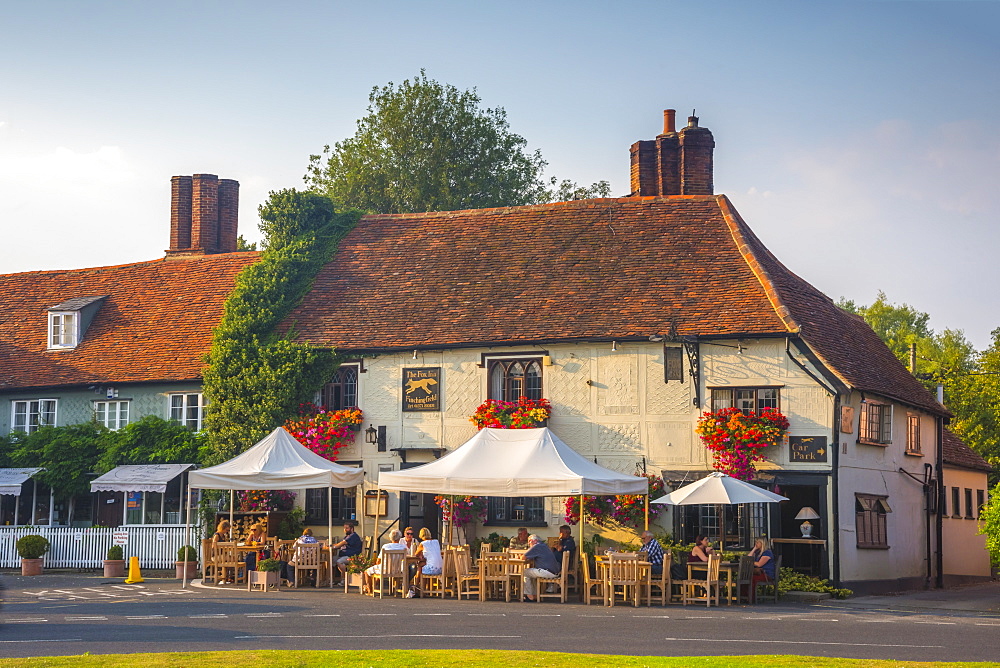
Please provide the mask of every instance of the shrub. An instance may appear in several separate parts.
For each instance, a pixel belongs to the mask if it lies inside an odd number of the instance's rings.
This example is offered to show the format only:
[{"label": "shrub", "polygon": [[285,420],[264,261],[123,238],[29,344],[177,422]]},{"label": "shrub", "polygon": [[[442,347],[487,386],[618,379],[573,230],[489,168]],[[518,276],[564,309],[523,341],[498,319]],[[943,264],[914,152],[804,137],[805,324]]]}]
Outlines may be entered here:
[{"label": "shrub", "polygon": [[197,551],[193,546],[187,545],[179,548],[177,555],[177,562],[197,562]]},{"label": "shrub", "polygon": [[106,560],[112,561],[115,560],[124,560],[124,554],[122,546],[118,545],[113,545],[107,550]]},{"label": "shrub", "polygon": [[269,559],[264,559],[257,562],[257,571],[262,572],[278,572],[281,568],[281,563],[278,559],[268,558]]},{"label": "shrub", "polygon": [[829,593],[838,599],[845,599],[854,594],[852,590],[834,588],[829,581],[799,573],[789,568],[782,567],[778,584],[779,596],[782,596],[789,591],[797,591]]},{"label": "shrub", "polygon": [[50,543],[46,538],[40,535],[33,534],[24,536],[17,541],[16,546],[17,551],[20,557],[24,559],[37,559],[42,557],[50,548]]}]

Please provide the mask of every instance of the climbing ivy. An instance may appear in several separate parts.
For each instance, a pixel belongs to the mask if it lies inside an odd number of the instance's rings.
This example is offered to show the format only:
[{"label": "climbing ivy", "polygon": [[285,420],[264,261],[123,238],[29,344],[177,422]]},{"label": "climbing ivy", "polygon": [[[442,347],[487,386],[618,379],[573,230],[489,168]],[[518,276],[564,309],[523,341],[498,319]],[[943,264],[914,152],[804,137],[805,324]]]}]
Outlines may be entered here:
[{"label": "climbing ivy", "polygon": [[360,218],[357,212],[331,213],[330,221],[311,231],[306,231],[284,245],[273,244],[263,253],[259,262],[246,268],[237,278],[234,289],[226,301],[220,325],[216,328],[204,375],[204,391],[208,402],[205,418],[209,441],[205,459],[206,464],[221,462],[243,451],[294,414],[300,404],[312,400],[315,393],[331,376],[339,363],[334,351],[294,341],[293,329],[281,334],[275,330],[309,290],[317,273],[332,257],[340,240]]}]

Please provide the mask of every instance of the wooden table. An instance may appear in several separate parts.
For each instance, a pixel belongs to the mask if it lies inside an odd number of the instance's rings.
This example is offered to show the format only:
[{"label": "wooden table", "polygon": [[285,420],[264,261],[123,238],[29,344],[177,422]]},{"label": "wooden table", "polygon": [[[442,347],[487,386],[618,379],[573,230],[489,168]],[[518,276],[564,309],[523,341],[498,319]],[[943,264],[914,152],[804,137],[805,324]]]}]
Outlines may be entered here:
[{"label": "wooden table", "polygon": [[[652,574],[652,564],[642,559],[637,555],[629,556],[634,553],[623,553],[618,559],[624,560],[628,559],[636,561],[637,568],[636,579],[634,585],[639,588],[637,599],[640,605],[645,595],[648,604],[649,600],[649,590]],[[602,555],[595,555],[595,564],[598,577],[604,582],[605,606],[613,606],[614,591],[611,577],[610,560],[608,556]]]}]

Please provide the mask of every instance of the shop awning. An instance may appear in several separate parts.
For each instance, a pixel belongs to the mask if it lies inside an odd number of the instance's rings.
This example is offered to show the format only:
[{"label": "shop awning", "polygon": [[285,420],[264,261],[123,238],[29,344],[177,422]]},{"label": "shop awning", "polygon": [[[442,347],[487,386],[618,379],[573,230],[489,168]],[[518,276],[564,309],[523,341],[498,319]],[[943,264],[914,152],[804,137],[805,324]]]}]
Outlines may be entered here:
[{"label": "shop awning", "polygon": [[20,496],[22,485],[35,474],[43,470],[42,468],[2,468],[0,471],[0,495],[11,495]]},{"label": "shop awning", "polygon": [[165,492],[168,483],[175,478],[194,466],[194,464],[155,464],[151,465],[123,465],[111,470],[91,482],[91,492],[107,491],[118,492]]}]

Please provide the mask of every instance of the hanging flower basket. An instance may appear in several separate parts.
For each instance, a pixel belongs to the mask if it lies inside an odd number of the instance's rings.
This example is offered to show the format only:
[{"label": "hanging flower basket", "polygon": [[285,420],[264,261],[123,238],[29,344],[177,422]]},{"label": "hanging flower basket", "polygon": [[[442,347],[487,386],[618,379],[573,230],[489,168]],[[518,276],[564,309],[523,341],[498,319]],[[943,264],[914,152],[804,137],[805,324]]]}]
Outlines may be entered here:
[{"label": "hanging flower basket", "polygon": [[714,459],[714,468],[740,480],[749,481],[755,479],[756,463],[765,459],[761,451],[766,447],[777,445],[785,436],[789,427],[788,419],[775,409],[767,408],[758,413],[753,412],[743,413],[739,408],[726,408],[713,411],[705,412],[699,420],[696,430],[706,447],[712,452]]},{"label": "hanging flower basket", "polygon": [[[646,497],[639,495],[617,495],[613,496],[583,496],[583,504],[587,521],[598,526],[637,528],[644,526],[645,518]],[[567,524],[576,525],[580,520],[580,497],[572,496],[565,500],[565,520]],[[665,486],[662,478],[651,474],[643,476],[637,473],[648,480],[650,500],[664,495]],[[652,504],[649,507],[649,518],[651,522],[666,508],[662,505]]]},{"label": "hanging flower basket", "polygon": [[470,419],[480,430],[486,427],[495,428],[511,428],[515,429],[536,428],[544,425],[551,414],[551,403],[546,399],[533,400],[521,396],[517,402],[493,400],[488,400],[478,407]]},{"label": "hanging flower basket", "polygon": [[327,410],[310,403],[300,405],[299,416],[288,420],[284,426],[294,438],[305,446],[318,454],[331,461],[337,460],[339,450],[353,444],[363,421],[362,411],[358,407],[338,410]]}]

